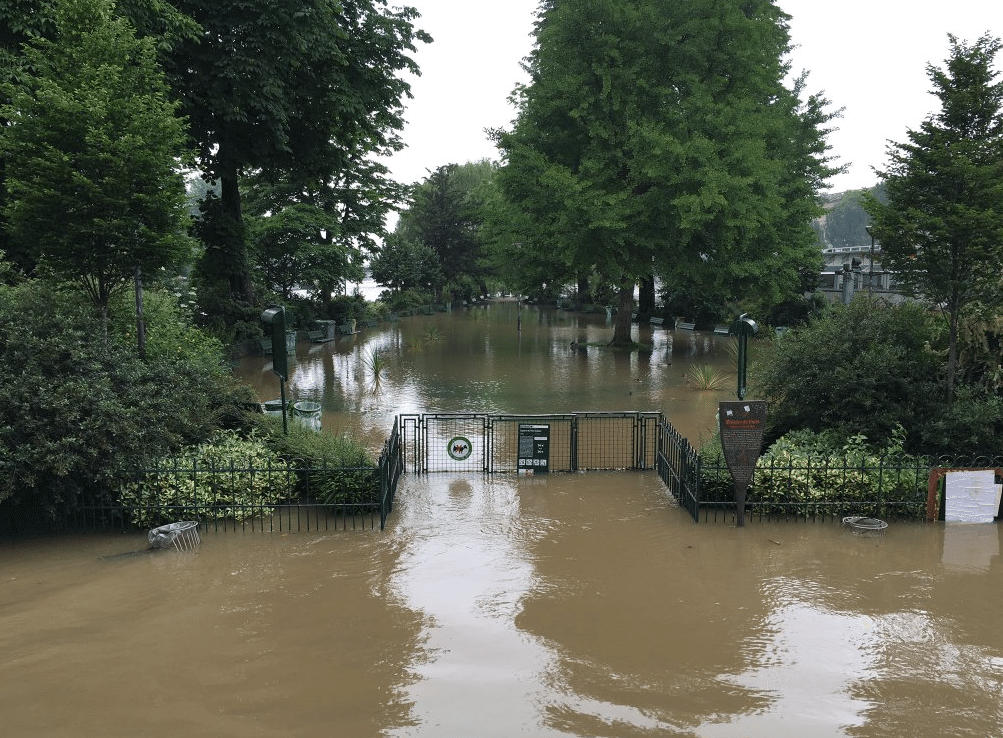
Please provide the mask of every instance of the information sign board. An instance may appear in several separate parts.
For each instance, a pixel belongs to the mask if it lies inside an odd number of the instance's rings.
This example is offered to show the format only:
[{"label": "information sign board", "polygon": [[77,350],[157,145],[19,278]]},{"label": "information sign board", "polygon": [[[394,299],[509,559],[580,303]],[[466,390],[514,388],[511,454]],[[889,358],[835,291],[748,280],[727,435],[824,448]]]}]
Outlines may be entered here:
[{"label": "information sign board", "polygon": [[719,422],[721,443],[727,465],[731,474],[734,486],[737,509],[737,525],[744,525],[745,496],[748,487],[752,480],[760,453],[764,434],[767,407],[765,401],[740,401],[736,402],[720,402],[719,407]]},{"label": "information sign board", "polygon": [[519,475],[531,475],[549,472],[549,454],[550,426],[546,424],[520,424],[518,432],[518,462],[517,466]]}]

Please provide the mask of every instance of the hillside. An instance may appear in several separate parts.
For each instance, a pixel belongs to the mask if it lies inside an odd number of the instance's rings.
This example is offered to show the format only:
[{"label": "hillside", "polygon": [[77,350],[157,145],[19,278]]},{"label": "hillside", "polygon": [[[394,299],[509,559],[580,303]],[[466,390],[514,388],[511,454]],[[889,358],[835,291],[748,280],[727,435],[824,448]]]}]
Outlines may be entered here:
[{"label": "hillside", "polygon": [[871,221],[861,204],[862,196],[866,191],[874,194],[879,200],[883,200],[883,188],[879,185],[867,190],[853,190],[837,193],[828,193],[823,195],[826,214],[813,221],[812,225],[819,237],[820,248],[870,246],[871,240],[864,227]]}]

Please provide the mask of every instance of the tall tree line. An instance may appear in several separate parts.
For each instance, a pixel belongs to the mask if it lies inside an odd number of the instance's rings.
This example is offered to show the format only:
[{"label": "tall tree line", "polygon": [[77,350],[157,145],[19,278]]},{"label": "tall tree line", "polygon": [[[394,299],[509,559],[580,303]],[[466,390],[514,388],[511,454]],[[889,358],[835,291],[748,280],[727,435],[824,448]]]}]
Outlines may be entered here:
[{"label": "tall tree line", "polygon": [[[153,38],[159,62],[203,175],[217,185],[218,196],[210,196],[203,205],[197,233],[203,245],[196,271],[205,309],[235,321],[252,311],[256,299],[245,204],[252,189],[259,190],[251,199],[250,214],[269,217],[292,207],[310,222],[311,236],[327,254],[326,269],[316,269],[302,276],[315,279],[319,292],[338,280],[337,268],[359,261],[354,252],[373,245],[387,211],[404,198],[405,189],[393,182],[378,156],[401,148],[402,110],[410,89],[401,72],[419,72],[411,58],[416,43],[432,40],[413,25],[418,13],[411,7],[391,7],[383,0],[295,0],[279,3],[258,0],[206,3],[184,0],[122,1],[115,9],[129,20],[138,35]],[[23,44],[38,37],[55,39],[55,8],[79,0],[10,0],[0,3],[0,46],[7,82],[18,83],[24,65]],[[31,271],[38,257],[4,240],[0,247],[24,269]]]},{"label": "tall tree line", "polygon": [[803,75],[788,85],[789,17],[770,0],[724,3],[713,0],[551,0],[541,4],[535,31],[536,45],[527,63],[531,81],[516,92],[519,114],[512,129],[497,133],[504,162],[497,179],[506,198],[519,212],[521,234],[510,235],[526,262],[547,262],[572,274],[595,272],[616,285],[620,302],[613,342],[628,343],[634,286],[656,274],[667,284],[695,285],[726,300],[781,298],[799,288],[798,267],[820,260],[810,222],[820,211],[818,191],[835,171],[825,139],[832,113],[822,95],[806,95]]}]

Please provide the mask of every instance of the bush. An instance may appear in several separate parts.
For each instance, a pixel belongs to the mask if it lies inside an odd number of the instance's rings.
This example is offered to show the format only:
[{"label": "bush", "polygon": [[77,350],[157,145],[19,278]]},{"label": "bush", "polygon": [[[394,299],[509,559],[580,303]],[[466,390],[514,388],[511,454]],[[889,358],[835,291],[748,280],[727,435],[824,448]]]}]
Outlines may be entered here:
[{"label": "bush", "polygon": [[[905,454],[902,449],[904,430],[899,426],[893,433],[893,439],[882,448],[868,448],[864,437],[859,435],[841,443],[837,435],[829,433],[816,434],[809,431],[793,431],[774,443],[759,459],[746,497],[747,505],[755,505],[757,514],[785,517],[843,516],[852,515],[879,517],[918,518],[925,514],[927,476],[929,467],[926,459]],[[717,439],[701,447],[701,499],[721,501],[733,499],[733,484]]]},{"label": "bush", "polygon": [[287,435],[282,433],[281,426],[274,418],[264,417],[261,422],[269,448],[292,466],[300,470],[297,489],[300,497],[333,506],[352,505],[378,506],[380,502],[380,486],[376,462],[369,450],[346,435],[325,434],[292,425]]},{"label": "bush", "polygon": [[134,339],[116,331],[117,320],[112,318],[105,337],[105,325],[78,295],[36,280],[13,288],[0,288],[0,370],[4,375],[0,395],[0,501],[69,511],[86,495],[108,495],[131,470],[210,437],[220,424],[240,425],[244,416],[239,404],[249,397],[227,372],[217,343],[177,325],[151,323],[148,358],[139,359]]},{"label": "bush", "polygon": [[122,486],[118,500],[127,510],[134,525],[151,528],[170,522],[189,519],[230,520],[241,522],[272,513],[276,505],[293,499],[296,477],[280,457],[254,436],[245,440],[233,432],[220,433],[214,440],[175,456],[159,460],[150,471],[135,481]]},{"label": "bush", "polygon": [[850,305],[832,310],[807,326],[791,330],[752,366],[754,390],[769,402],[768,439],[776,439],[793,430],[830,431],[845,439],[860,433],[872,439],[889,439],[897,424],[906,429],[907,447],[919,452],[923,426],[940,416],[944,408],[943,357],[930,347],[936,335],[930,317],[922,306],[913,303],[896,306],[881,306],[862,295]]},{"label": "bush", "polygon": [[780,439],[759,459],[748,501],[766,503],[764,514],[802,516],[829,515],[839,517],[850,515],[877,517],[922,517],[925,512],[928,465],[925,460],[901,452],[902,431],[900,426],[892,444],[881,450],[868,450],[861,435],[856,437],[839,449],[830,447],[825,436],[812,438],[812,434],[794,433]]}]

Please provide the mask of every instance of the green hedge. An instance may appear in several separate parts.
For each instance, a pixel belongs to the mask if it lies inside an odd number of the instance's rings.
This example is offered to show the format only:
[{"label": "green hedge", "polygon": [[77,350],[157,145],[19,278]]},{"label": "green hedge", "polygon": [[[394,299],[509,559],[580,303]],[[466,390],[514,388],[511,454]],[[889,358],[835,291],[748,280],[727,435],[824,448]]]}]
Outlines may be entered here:
[{"label": "green hedge", "polygon": [[[902,453],[895,440],[883,450],[868,450],[862,436],[853,437],[840,448],[834,448],[825,436],[803,432],[795,432],[782,437],[759,458],[754,476],[746,495],[747,505],[758,515],[787,517],[847,516],[851,515],[898,518],[919,518],[925,515],[927,482],[929,466],[926,459]],[[718,443],[701,450],[701,501],[721,501],[733,500],[734,489]]]},{"label": "green hedge", "polygon": [[133,524],[140,527],[155,527],[165,523],[188,519],[233,520],[239,522],[271,514],[277,505],[294,499],[297,477],[281,458],[256,437],[245,439],[232,432],[220,433],[212,442],[201,445],[177,456],[163,459],[136,481],[127,484],[121,489],[119,501],[128,511]]},{"label": "green hedge", "polygon": [[376,459],[368,448],[346,435],[333,435],[291,425],[288,434],[281,432],[281,424],[276,419],[266,416],[260,421],[269,448],[297,470],[297,491],[300,497],[336,507],[347,505],[379,506],[380,500],[380,485]]}]

